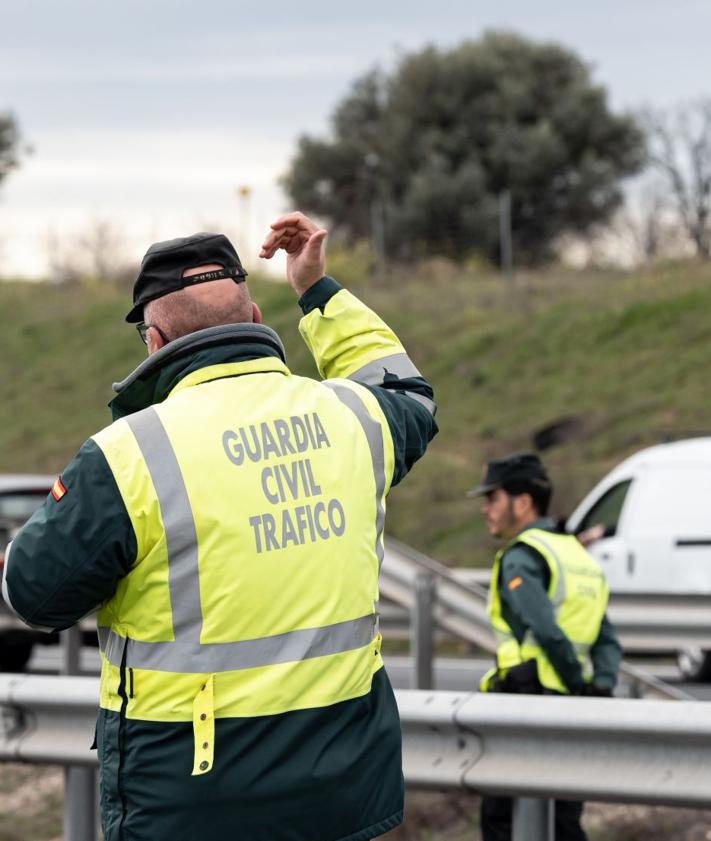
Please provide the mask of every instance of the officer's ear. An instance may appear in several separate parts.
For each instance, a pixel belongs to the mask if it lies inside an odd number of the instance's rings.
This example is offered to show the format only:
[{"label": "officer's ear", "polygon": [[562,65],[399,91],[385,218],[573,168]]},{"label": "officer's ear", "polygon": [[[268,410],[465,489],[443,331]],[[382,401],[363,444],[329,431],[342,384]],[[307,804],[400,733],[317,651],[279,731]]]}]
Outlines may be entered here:
[{"label": "officer's ear", "polygon": [[256,324],[262,324],[263,322],[261,311],[259,307],[256,303],[252,301],[251,303],[252,309],[252,322]]},{"label": "officer's ear", "polygon": [[152,325],[148,328],[147,335],[147,342],[146,342],[149,356],[161,349],[167,344],[163,333]]},{"label": "officer's ear", "polygon": [[512,497],[513,501],[513,508],[515,516],[519,519],[528,516],[532,513],[538,515],[536,507],[532,497],[529,493],[523,492]]}]

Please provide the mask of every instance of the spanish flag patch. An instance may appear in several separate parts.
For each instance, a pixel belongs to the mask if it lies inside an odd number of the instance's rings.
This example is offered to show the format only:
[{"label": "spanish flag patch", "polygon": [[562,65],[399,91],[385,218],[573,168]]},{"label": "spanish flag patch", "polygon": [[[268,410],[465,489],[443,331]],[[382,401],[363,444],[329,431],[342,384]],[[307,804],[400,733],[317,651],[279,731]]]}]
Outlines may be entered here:
[{"label": "spanish flag patch", "polygon": [[67,491],[65,487],[62,482],[60,477],[58,477],[53,485],[51,489],[51,493],[55,501],[60,501],[66,493]]},{"label": "spanish flag patch", "polygon": [[511,591],[515,590],[523,584],[523,580],[519,575],[511,580],[508,584],[508,589]]}]

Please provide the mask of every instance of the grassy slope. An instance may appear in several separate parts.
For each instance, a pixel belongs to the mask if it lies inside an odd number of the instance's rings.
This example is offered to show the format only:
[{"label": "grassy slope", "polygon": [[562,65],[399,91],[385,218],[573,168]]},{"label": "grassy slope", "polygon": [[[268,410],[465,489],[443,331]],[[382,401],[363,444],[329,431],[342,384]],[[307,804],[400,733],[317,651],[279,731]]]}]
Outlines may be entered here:
[{"label": "grassy slope", "polygon": [[[499,279],[437,265],[423,266],[417,275],[395,274],[386,287],[359,283],[352,265],[341,257],[330,267],[392,324],[436,389],[441,430],[427,458],[391,497],[389,532],[452,564],[485,563],[492,551],[475,508],[462,494],[477,480],[482,459],[516,449],[529,448],[532,431],[565,415],[579,415],[584,423],[577,437],[545,453],[558,487],[554,504],[558,513],[569,512],[596,478],[626,455],[668,433],[678,437],[711,429],[704,385],[711,358],[711,267],[688,265],[669,266],[636,275],[553,273],[521,278],[512,290]],[[105,407],[112,380],[119,379],[144,357],[135,332],[121,322],[127,294],[99,288],[90,291],[14,283],[0,284],[0,321],[2,328],[0,427],[0,471],[58,471],[85,437],[108,422]],[[251,284],[268,322],[284,336],[293,370],[311,375],[315,370],[297,334],[298,311],[289,290],[277,284],[256,281]]]}]

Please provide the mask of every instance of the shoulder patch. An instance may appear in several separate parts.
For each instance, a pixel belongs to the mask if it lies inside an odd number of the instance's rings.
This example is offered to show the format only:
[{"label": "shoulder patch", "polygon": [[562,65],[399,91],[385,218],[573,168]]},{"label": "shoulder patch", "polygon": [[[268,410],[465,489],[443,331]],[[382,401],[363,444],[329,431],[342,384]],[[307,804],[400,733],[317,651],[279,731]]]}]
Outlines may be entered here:
[{"label": "shoulder patch", "polygon": [[519,587],[523,584],[523,579],[519,576],[517,576],[508,582],[508,587],[509,591],[513,591]]},{"label": "shoulder patch", "polygon": [[53,485],[51,489],[51,493],[55,501],[60,501],[67,492],[66,488],[63,484],[60,477],[58,477]]}]

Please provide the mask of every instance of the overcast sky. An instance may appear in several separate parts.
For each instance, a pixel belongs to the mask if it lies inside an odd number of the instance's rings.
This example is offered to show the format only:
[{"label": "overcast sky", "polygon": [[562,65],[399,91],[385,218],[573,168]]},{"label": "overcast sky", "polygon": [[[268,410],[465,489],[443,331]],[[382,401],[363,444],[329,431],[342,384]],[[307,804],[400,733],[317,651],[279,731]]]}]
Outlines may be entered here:
[{"label": "overcast sky", "polygon": [[[491,28],[513,30],[537,39],[556,40],[573,48],[594,67],[594,78],[608,87],[615,110],[650,105],[662,106],[711,94],[710,0],[597,0],[596,4],[570,0],[475,0],[444,2],[364,0],[351,5],[313,0],[308,4],[227,0],[124,0],[120,3],[79,0],[0,0],[0,111],[13,110],[34,153],[0,188],[0,274],[42,275],[46,272],[48,232],[68,242],[98,219],[114,221],[138,259],[151,241],[217,226],[230,233],[250,264],[259,236],[273,216],[288,208],[277,182],[289,163],[299,134],[325,132],[331,111],[354,79],[376,64],[389,69],[400,54],[430,43],[448,47]],[[234,192],[239,184],[253,189],[247,220]]]}]

